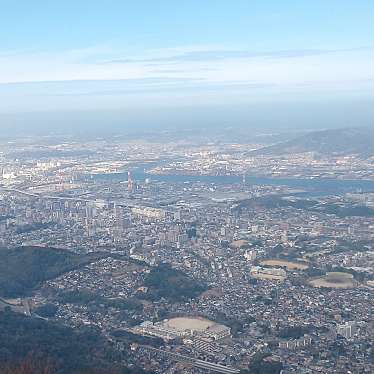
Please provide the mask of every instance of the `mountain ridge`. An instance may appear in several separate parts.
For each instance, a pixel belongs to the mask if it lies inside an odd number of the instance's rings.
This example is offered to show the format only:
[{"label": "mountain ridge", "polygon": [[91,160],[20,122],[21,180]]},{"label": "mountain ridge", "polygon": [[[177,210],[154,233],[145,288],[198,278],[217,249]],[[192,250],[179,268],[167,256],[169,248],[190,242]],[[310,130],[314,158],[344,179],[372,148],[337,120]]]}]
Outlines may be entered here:
[{"label": "mountain ridge", "polygon": [[249,153],[251,155],[270,155],[279,156],[284,154],[314,152],[323,155],[351,155],[355,154],[365,158],[374,156],[374,128],[362,127],[357,127],[353,128],[346,128],[315,131],[294,138],[283,142],[278,143],[258,149]]}]

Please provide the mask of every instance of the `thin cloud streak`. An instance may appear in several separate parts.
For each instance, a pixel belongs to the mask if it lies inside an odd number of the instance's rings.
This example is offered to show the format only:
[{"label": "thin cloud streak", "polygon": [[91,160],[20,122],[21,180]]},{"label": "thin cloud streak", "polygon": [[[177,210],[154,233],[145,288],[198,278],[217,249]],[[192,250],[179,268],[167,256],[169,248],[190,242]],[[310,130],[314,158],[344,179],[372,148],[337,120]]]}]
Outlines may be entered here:
[{"label": "thin cloud streak", "polygon": [[254,52],[243,50],[205,50],[191,51],[173,55],[162,57],[134,58],[113,59],[111,60],[100,62],[103,64],[121,64],[144,63],[192,62],[211,61],[217,61],[231,59],[240,59],[263,58],[278,59],[303,57],[324,55],[343,52],[351,52],[359,50],[372,49],[371,47],[361,47],[363,48],[341,49],[307,49],[285,50],[262,52]]},{"label": "thin cloud streak", "polygon": [[76,108],[80,105],[85,107],[114,108],[129,105],[173,105],[181,102],[202,104],[210,100],[219,103],[234,99],[249,103],[255,100],[265,100],[269,97],[317,97],[320,92],[349,95],[349,92],[365,92],[368,97],[374,73],[373,63],[374,50],[370,48],[337,50],[327,49],[289,50],[258,53],[245,51],[238,48],[221,48],[217,46],[192,46],[172,49],[144,51],[143,56],[138,56],[125,63],[96,63],[115,56],[115,49],[90,48],[61,52],[57,54],[44,52],[22,55],[14,55],[0,58],[2,66],[0,73],[0,112],[28,108]]}]

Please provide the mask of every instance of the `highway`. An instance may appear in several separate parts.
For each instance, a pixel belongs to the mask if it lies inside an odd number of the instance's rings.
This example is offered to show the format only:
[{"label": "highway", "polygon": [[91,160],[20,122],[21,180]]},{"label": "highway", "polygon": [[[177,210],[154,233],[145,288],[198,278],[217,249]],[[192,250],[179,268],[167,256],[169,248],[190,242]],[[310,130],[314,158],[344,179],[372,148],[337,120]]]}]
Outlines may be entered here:
[{"label": "highway", "polygon": [[2,187],[2,189],[6,191],[7,192],[15,192],[24,195],[41,199],[46,199],[65,200],[83,201],[86,202],[93,201],[95,200],[90,200],[84,199],[77,197],[78,198],[70,197],[51,196],[49,195],[41,195],[16,189],[11,189]]},{"label": "highway", "polygon": [[[91,199],[85,199],[81,197],[68,197],[60,196],[46,195],[38,194],[17,189],[11,188],[7,188],[3,186],[0,186],[0,190],[2,190],[6,192],[12,192],[31,197],[41,199],[48,200],[71,201],[83,202],[88,203],[86,202],[97,203],[98,201],[99,200]],[[141,206],[128,203],[129,202],[110,200],[106,200],[106,203],[113,203],[117,205],[117,206],[129,208],[141,207]]]},{"label": "highway", "polygon": [[[14,192],[23,195],[40,199],[50,200],[71,201],[92,202],[97,202],[97,200],[91,199],[84,199],[80,197],[68,197],[60,196],[44,195],[32,193],[17,189],[6,188],[0,186],[0,190],[1,189],[6,192]],[[125,204],[122,202],[120,202],[119,205],[128,207],[129,208],[135,207],[135,205],[131,204]],[[106,201],[108,202],[117,203],[114,201]]]},{"label": "highway", "polygon": [[187,363],[193,366],[215,372],[226,374],[236,374],[240,372],[240,370],[230,367],[210,362],[206,361],[175,353],[162,350],[147,346],[140,346],[144,349],[149,351],[158,353],[169,358],[174,361],[183,362]]}]

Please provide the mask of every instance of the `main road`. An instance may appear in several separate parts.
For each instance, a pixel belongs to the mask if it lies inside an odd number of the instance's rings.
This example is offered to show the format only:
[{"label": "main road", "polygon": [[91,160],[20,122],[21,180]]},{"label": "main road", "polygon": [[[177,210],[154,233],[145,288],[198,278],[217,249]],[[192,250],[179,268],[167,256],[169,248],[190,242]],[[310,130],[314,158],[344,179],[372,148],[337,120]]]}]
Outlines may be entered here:
[{"label": "main road", "polygon": [[[97,200],[91,199],[84,199],[80,197],[71,197],[57,196],[45,195],[37,194],[17,189],[11,188],[6,188],[0,185],[0,189],[7,192],[14,192],[23,195],[40,199],[50,200],[71,201],[92,202],[97,202]],[[125,204],[122,202],[118,204],[121,206],[125,206],[131,208],[136,206],[132,204]],[[107,202],[115,203],[115,201],[109,201]]]},{"label": "main road", "polygon": [[142,346],[141,347],[146,350],[160,354],[169,358],[174,361],[182,362],[187,363],[193,366],[215,372],[226,374],[239,374],[240,370],[231,367],[218,364],[198,359],[168,351],[162,350],[148,346]]}]

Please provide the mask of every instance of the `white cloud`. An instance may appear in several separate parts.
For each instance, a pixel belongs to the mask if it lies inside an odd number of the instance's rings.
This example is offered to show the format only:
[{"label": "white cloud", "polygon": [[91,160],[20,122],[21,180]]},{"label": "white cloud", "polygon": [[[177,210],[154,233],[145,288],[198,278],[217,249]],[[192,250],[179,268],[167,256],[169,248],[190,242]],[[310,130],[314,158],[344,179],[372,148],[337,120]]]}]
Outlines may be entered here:
[{"label": "white cloud", "polygon": [[[346,92],[351,89],[356,92],[362,89],[365,94],[370,94],[370,87],[374,88],[374,51],[370,49],[342,50],[314,50],[259,52],[251,52],[244,49],[215,45],[198,45],[146,51],[141,54],[105,46],[88,47],[83,49],[58,52],[6,51],[0,54],[0,111],[23,109],[30,105],[34,108],[85,106],[89,107],[97,105],[105,107],[122,106],[124,102],[142,105],[142,97],[151,100],[158,106],[165,100],[171,103],[176,100],[207,101],[224,101],[228,98],[240,100],[260,100],[268,95],[294,94],[298,95],[332,91]],[[57,82],[61,85],[45,85],[19,86],[15,89],[15,84],[25,82]],[[88,98],[77,100],[77,96],[91,96],[90,102]],[[106,81],[120,82],[106,84]],[[80,83],[73,86],[72,81]],[[76,99],[68,98],[69,94]]]}]

